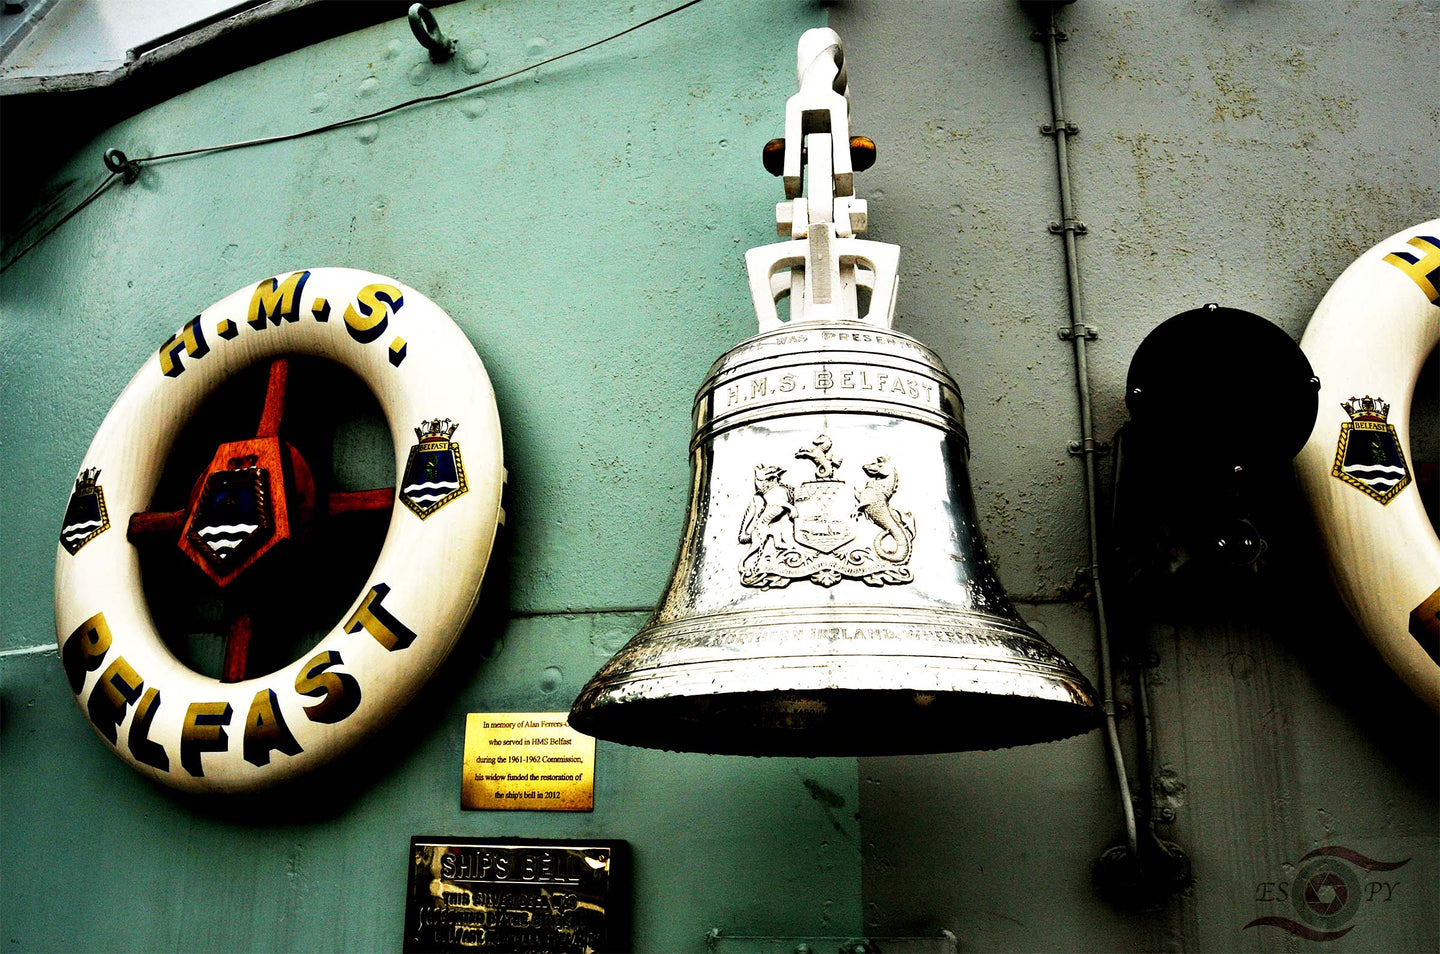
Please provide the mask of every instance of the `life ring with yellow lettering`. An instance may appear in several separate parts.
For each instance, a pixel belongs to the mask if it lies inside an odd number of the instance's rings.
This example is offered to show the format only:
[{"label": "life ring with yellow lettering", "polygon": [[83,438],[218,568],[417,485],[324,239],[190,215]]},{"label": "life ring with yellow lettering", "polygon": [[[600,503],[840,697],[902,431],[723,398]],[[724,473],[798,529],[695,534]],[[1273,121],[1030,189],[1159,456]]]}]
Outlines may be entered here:
[{"label": "life ring with yellow lettering", "polygon": [[[319,268],[272,277],[229,295],[182,326],[136,374],[104,420],[85,456],[63,520],[55,574],[56,629],[62,664],[83,713],[120,758],[153,779],[181,790],[234,793],[261,789],[310,770],[355,746],[410,700],[450,653],[475,606],[503,513],[501,501],[505,475],[500,425],[490,380],[478,355],[460,328],[435,303],[395,280],[355,269]],[[288,354],[328,358],[350,369],[371,389],[382,407],[395,448],[397,488],[366,492],[391,514],[379,558],[349,609],[310,653],[268,675],[224,681],[188,669],[163,644],[142,593],[140,561],[128,536],[166,523],[190,558],[223,587],[296,529],[315,503],[303,459],[277,436]],[[147,514],[166,458],[184,423],[221,382],[248,366],[272,360],[265,412],[255,439],[221,446],[182,513]]]},{"label": "life ring with yellow lettering", "polygon": [[1321,382],[1317,424],[1295,462],[1298,477],[1322,531],[1333,577],[1344,603],[1384,660],[1429,707],[1440,714],[1440,668],[1434,655],[1440,638],[1440,541],[1426,516],[1414,476],[1409,437],[1410,412],[1417,378],[1426,359],[1440,341],[1440,219],[1402,231],[1373,247],[1345,270],[1320,303],[1300,343]]}]

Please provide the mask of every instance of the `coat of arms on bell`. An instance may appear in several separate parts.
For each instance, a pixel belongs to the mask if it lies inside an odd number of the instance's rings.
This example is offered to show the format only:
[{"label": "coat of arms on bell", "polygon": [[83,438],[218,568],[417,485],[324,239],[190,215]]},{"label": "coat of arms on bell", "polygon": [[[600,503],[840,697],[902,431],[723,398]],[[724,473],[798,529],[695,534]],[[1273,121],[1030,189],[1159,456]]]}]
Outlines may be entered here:
[{"label": "coat of arms on bell", "polygon": [[816,478],[793,486],[784,482],[785,468],[761,462],[754,469],[755,494],[744,514],[738,536],[739,543],[752,546],[740,563],[741,584],[759,588],[780,588],[803,578],[829,588],[848,576],[874,586],[910,582],[914,577],[907,565],[915,532],[914,516],[896,509],[892,500],[898,488],[898,468],[883,455],[860,467],[866,478],[858,488],[835,476],[844,460],[833,454],[833,441],[822,433],[808,446],[795,451],[794,457],[812,461]]}]

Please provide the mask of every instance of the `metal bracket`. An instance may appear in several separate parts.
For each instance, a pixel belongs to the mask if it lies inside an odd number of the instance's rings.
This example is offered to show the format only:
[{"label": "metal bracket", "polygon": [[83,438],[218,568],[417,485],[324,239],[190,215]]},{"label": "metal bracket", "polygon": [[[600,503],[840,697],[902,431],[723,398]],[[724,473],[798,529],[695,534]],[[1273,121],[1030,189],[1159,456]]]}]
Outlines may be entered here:
[{"label": "metal bracket", "polygon": [[1053,234],[1061,234],[1068,231],[1080,235],[1088,234],[1088,227],[1084,223],[1070,217],[1063,222],[1053,221],[1048,225],[1049,231]]},{"label": "metal bracket", "polygon": [[1093,593],[1094,582],[1097,575],[1097,569],[1094,565],[1077,566],[1074,570],[1070,584],[1065,588],[1072,599],[1088,600]]},{"label": "metal bracket", "polygon": [[431,61],[438,64],[446,61],[453,57],[456,47],[456,41],[446,36],[439,26],[432,12],[422,2],[410,5],[408,12],[409,24],[416,39],[429,51]]},{"label": "metal bracket", "polygon": [[1078,334],[1087,340],[1094,340],[1098,338],[1098,328],[1087,324],[1077,324],[1066,327],[1062,327],[1057,330],[1057,337],[1061,340],[1068,341],[1074,339]]},{"label": "metal bracket", "polygon": [[1108,454],[1111,449],[1111,443],[1103,441],[1097,441],[1092,438],[1086,438],[1069,442],[1067,448],[1070,455],[1077,456],[1082,456],[1086,454]]},{"label": "metal bracket", "polygon": [[[887,329],[892,325],[898,272],[899,246],[859,239],[868,229],[868,204],[854,193],[854,172],[868,168],[874,161],[875,144],[865,137],[849,135],[848,79],[840,37],[828,27],[805,31],[797,45],[797,92],[786,101],[785,138],[771,140],[761,153],[767,170],[782,177],[785,199],[774,207],[776,231],[785,241],[748,250],[745,257],[760,331],[777,329],[787,322],[831,319],[863,321]],[[868,312],[859,315],[860,289],[871,290]],[[789,319],[781,319],[776,303],[789,296]]]},{"label": "metal bracket", "polygon": [[[1032,32],[1031,39],[1035,41],[1043,41],[1048,36],[1046,31],[1037,30]],[[1054,29],[1053,34],[1056,40],[1060,42],[1068,40],[1068,33],[1062,30]]]},{"label": "metal bracket", "polygon": [[135,182],[139,175],[140,169],[138,162],[129,159],[124,152],[116,148],[111,148],[104,153],[103,162],[107,169],[113,173],[121,175],[126,185]]},{"label": "metal bracket", "polygon": [[1069,121],[1065,121],[1062,126],[1057,128],[1055,124],[1047,122],[1039,126],[1041,134],[1049,136],[1054,135],[1059,131],[1071,136],[1079,135],[1080,129],[1077,124]]}]

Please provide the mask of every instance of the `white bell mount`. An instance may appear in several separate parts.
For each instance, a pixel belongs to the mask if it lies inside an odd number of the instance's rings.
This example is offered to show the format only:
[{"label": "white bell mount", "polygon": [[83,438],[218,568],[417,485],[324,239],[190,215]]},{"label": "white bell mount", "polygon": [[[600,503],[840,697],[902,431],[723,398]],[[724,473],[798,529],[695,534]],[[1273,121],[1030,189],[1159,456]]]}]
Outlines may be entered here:
[{"label": "white bell mount", "polygon": [[[805,31],[798,43],[797,68],[799,91],[787,101],[784,144],[783,177],[786,199],[776,207],[777,232],[790,240],[752,249],[745,254],[752,296],[761,333],[783,327],[776,303],[790,297],[790,323],[823,320],[855,320],[887,329],[892,326],[900,247],[861,239],[868,226],[867,202],[855,196],[849,118],[848,83],[841,40],[833,30],[824,28]],[[858,289],[870,290],[870,306],[864,315],[858,313]]]}]

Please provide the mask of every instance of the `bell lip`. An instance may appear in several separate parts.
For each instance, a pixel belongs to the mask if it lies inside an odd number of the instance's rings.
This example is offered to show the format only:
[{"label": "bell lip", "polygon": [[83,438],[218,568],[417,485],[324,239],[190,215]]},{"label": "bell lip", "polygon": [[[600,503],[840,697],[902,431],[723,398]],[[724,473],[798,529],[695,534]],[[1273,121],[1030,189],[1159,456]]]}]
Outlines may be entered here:
[{"label": "bell lip", "polygon": [[[710,695],[867,693],[900,692],[918,696],[1014,697],[1099,709],[1099,696],[1088,679],[1062,656],[1059,663],[918,653],[877,656],[871,653],[771,655],[729,660],[684,661],[662,666],[635,667],[623,672],[623,648],[579,693],[571,708],[572,715],[614,706],[702,699]],[[701,687],[717,688],[721,690],[708,694]]]},{"label": "bell lip", "polygon": [[[1027,698],[1043,698],[1091,707],[1099,696],[1087,678],[1067,660],[1057,663],[981,657],[966,658],[934,653],[891,654],[882,658],[870,653],[809,653],[781,655],[758,655],[749,659],[688,661],[612,672],[621,654],[602,667],[576,698],[576,708],[588,697],[617,696],[627,703],[636,699],[659,699],[688,696],[667,687],[708,681],[712,684],[743,680],[747,688],[735,692],[905,691],[920,694],[965,693],[975,695],[1018,695],[1022,693],[979,687],[984,681],[1001,686],[1022,682],[1032,687]],[[910,675],[887,677],[874,672],[879,665]]]},{"label": "bell lip", "polygon": [[[715,645],[687,651],[684,636],[724,630],[734,634],[736,622],[751,613],[720,614],[667,623],[650,622],[591,679],[571,706],[570,723],[586,735],[621,744],[678,751],[766,756],[860,756],[986,750],[1064,739],[1093,729],[1103,721],[1099,697],[1089,681],[1071,661],[1016,617],[1007,620],[975,612],[886,609],[893,629],[928,620],[928,636],[905,635],[905,651],[884,651],[886,636],[859,642],[860,651],[837,653],[812,643],[809,652],[764,652],[738,657]],[[734,648],[762,647],[765,630],[794,628],[796,615],[781,624],[769,619],[738,627],[751,632],[735,635]],[[803,617],[845,625],[856,620],[816,611]],[[657,662],[668,640],[682,645],[668,651],[670,662]],[[874,614],[856,613],[869,627],[877,624]],[[871,713],[889,726],[884,732],[876,728]]]},{"label": "bell lip", "polygon": [[[938,696],[922,706],[905,706],[907,691],[868,689],[805,694],[801,699],[844,712],[839,718],[804,721],[800,725],[735,727],[736,719],[722,716],[708,725],[692,699],[577,700],[568,721],[578,731],[604,741],[628,746],[686,753],[764,757],[868,757],[988,751],[1061,741],[1093,731],[1104,723],[1100,705],[1005,694],[955,693]],[[764,711],[766,703],[782,695],[756,691],[718,694],[704,699],[706,711]],[[857,721],[858,712],[876,714],[872,722]]]}]

